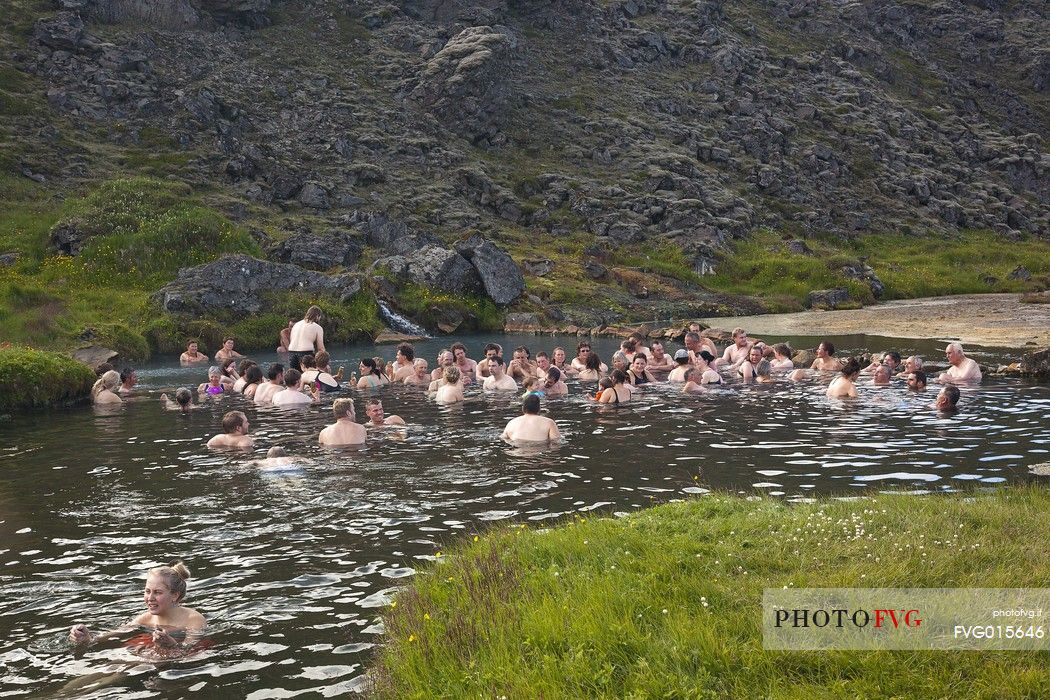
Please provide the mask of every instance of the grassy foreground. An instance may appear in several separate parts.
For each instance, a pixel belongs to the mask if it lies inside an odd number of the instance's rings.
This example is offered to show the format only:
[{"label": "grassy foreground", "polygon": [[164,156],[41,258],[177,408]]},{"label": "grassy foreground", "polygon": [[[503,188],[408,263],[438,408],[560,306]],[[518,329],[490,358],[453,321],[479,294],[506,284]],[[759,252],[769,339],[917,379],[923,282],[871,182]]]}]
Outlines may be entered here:
[{"label": "grassy foreground", "polygon": [[530,698],[862,698],[1037,698],[1050,688],[1050,669],[1045,652],[764,652],[761,645],[761,602],[763,587],[1050,587],[1050,550],[1042,538],[1050,493],[1033,487],[1009,487],[988,495],[931,497],[888,495],[796,505],[722,495],[656,507],[621,519],[579,517],[549,532],[517,526],[477,536],[442,557],[399,596],[384,617],[389,640],[373,666],[373,692],[379,698],[483,697]]}]

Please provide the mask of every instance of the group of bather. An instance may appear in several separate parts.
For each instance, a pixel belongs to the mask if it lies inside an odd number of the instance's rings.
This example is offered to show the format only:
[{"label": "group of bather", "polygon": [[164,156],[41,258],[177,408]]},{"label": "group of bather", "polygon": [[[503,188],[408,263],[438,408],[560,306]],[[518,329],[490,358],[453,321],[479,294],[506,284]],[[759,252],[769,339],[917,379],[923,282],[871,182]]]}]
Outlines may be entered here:
[{"label": "group of bather", "polygon": [[[514,441],[556,441],[561,438],[554,421],[541,415],[541,399],[569,394],[565,378],[598,385],[595,392],[586,396],[601,404],[628,404],[646,384],[668,383],[681,386],[682,393],[701,394],[732,379],[744,383],[768,383],[781,379],[796,381],[809,377],[832,378],[825,394],[834,399],[856,398],[861,375],[869,374],[872,386],[888,386],[898,379],[912,391],[924,391],[928,380],[921,356],[902,357],[895,350],[873,356],[866,366],[856,357],[840,360],[831,341],[821,342],[809,367],[797,367],[792,357],[799,357],[786,343],[770,344],[749,337],[744,328],[733,329],[731,343],[721,352],[696,322],[689,325],[681,347],[670,353],[662,341],[631,333],[605,363],[587,340],[579,342],[571,360],[562,346],[533,356],[527,346],[517,346],[507,358],[501,345],[488,342],[479,361],[469,357],[467,347],[457,342],[439,352],[433,370],[408,342],[399,344],[393,361],[365,357],[347,379],[343,366],[333,372],[329,353],[324,349],[320,309],[312,306],[302,320],[281,331],[279,351],[288,353],[288,366],[274,362],[265,369],[236,351],[234,338],[225,338],[205,381],[196,390],[201,397],[238,393],[258,406],[301,407],[320,403],[324,394],[352,389],[373,390],[393,383],[423,387],[441,405],[464,401],[464,387],[475,382],[485,392],[521,393],[523,414],[509,423],[502,437]],[[944,384],[934,404],[940,411],[954,412],[960,396],[956,384],[981,381],[981,367],[954,341],[945,348],[948,368],[931,380]],[[331,405],[336,422],[320,432],[319,442],[324,445],[362,444],[366,438],[365,426],[356,421],[353,398],[337,397]],[[134,370],[102,373],[92,392],[96,404],[115,403],[136,384]],[[209,447],[251,447],[248,420],[243,411],[230,411],[223,419],[223,432],[210,440]],[[385,414],[380,398],[367,400],[368,427],[404,426],[402,418]],[[194,409],[193,392],[185,387],[160,398],[167,408],[188,412]],[[213,360],[191,340],[179,361],[184,365],[207,364]]]},{"label": "group of bather", "polygon": [[[691,324],[684,336],[684,347],[669,352],[662,341],[632,333],[605,364],[589,342],[581,340],[571,361],[562,347],[532,355],[526,346],[515,347],[508,359],[499,343],[485,344],[481,360],[472,360],[462,342],[439,351],[434,369],[407,343],[398,344],[394,361],[384,363],[380,358],[362,358],[358,371],[346,378],[344,367],[333,373],[323,342],[320,309],[312,306],[304,319],[282,330],[280,352],[288,352],[288,366],[274,362],[265,370],[236,351],[233,338],[226,338],[197,393],[203,398],[233,393],[261,405],[291,407],[318,404],[325,393],[375,389],[397,383],[424,388],[441,405],[464,401],[464,386],[475,382],[484,392],[522,393],[522,415],[509,422],[501,437],[512,442],[557,442],[561,438],[554,420],[541,415],[542,398],[568,395],[567,377],[584,384],[597,383],[597,391],[587,390],[588,398],[602,404],[630,404],[646,385],[664,383],[680,386],[683,393],[700,394],[731,380],[747,383],[797,381],[807,377],[831,379],[825,395],[835,399],[856,397],[859,378],[866,373],[872,386],[888,386],[900,380],[913,392],[923,392],[929,379],[920,356],[903,357],[895,351],[873,356],[866,366],[856,357],[839,360],[832,342],[822,341],[808,367],[796,367],[793,357],[801,358],[786,344],[769,345],[738,328],[732,332],[732,342],[720,353],[713,340],[702,333],[699,324]],[[144,642],[163,648],[194,649],[205,622],[202,615],[181,605],[190,571],[181,563],[150,570],[144,593],[147,610],[123,627],[98,634],[79,624],[70,630],[69,639],[79,646],[145,628]],[[385,414],[381,400],[374,395],[366,400],[367,423],[356,422],[354,399],[343,395],[331,402],[335,422],[321,430],[317,440],[323,445],[339,446],[364,444],[368,428],[406,425],[399,416]],[[981,381],[981,367],[955,341],[944,348],[948,368],[931,380],[943,384],[934,406],[944,413],[954,412],[960,396],[956,385]],[[104,368],[91,393],[98,404],[118,403],[136,384],[135,370]],[[253,443],[244,411],[227,411],[222,420],[223,431],[207,443],[212,448],[251,448]],[[188,413],[201,405],[193,403],[193,390],[184,387],[160,399],[167,408]],[[179,360],[185,365],[209,364],[213,360],[192,340]],[[273,447],[264,461],[276,463],[287,458],[281,447]]]}]

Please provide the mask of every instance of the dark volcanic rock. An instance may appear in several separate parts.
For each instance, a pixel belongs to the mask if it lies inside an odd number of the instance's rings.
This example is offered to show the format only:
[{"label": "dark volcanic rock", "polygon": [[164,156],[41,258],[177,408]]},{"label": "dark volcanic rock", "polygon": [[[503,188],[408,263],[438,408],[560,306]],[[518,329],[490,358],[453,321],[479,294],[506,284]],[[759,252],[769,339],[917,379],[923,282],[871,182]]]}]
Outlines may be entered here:
[{"label": "dark volcanic rock", "polygon": [[582,264],[584,271],[590,279],[598,280],[605,279],[608,274],[608,270],[604,265],[592,260],[587,260]]},{"label": "dark volcanic rock", "polygon": [[79,254],[91,236],[80,226],[76,219],[72,219],[53,226],[49,234],[48,249],[62,255],[75,256]]},{"label": "dark volcanic rock", "polygon": [[1050,347],[1036,352],[1025,355],[1021,363],[1021,370],[1024,375],[1040,379],[1050,379]]},{"label": "dark volcanic rock", "polygon": [[377,260],[374,266],[386,267],[399,279],[421,285],[458,293],[478,293],[482,288],[477,272],[468,260],[455,251],[435,245],[426,245],[404,255],[390,256]]},{"label": "dark volcanic rock", "polygon": [[849,293],[847,289],[843,288],[834,288],[831,289],[811,291],[808,295],[806,301],[806,306],[810,308],[827,309],[835,309],[841,304],[849,300]]},{"label": "dark volcanic rock", "polygon": [[478,236],[473,237],[457,244],[457,250],[468,259],[477,271],[486,292],[495,303],[501,306],[505,306],[511,303],[525,292],[525,281],[521,271],[510,255],[490,241],[485,240]]},{"label": "dark volcanic rock", "polygon": [[270,262],[244,255],[229,255],[211,263],[180,270],[177,279],[159,290],[153,298],[165,310],[172,313],[182,313],[242,317],[258,313],[266,308],[267,296],[271,293],[291,290],[328,295],[344,300],[361,290],[360,278],[353,275],[328,276],[293,265]]},{"label": "dark volcanic rock", "polygon": [[34,29],[34,38],[42,44],[51,48],[70,51],[77,49],[83,41],[85,34],[84,24],[79,15],[71,12],[59,12],[52,18],[38,21]]},{"label": "dark volcanic rock", "polygon": [[525,259],[522,263],[528,273],[532,275],[541,277],[547,275],[554,269],[555,262],[547,258],[539,258],[537,259]]},{"label": "dark volcanic rock", "polygon": [[294,235],[275,246],[269,256],[277,262],[294,264],[309,269],[322,271],[341,266],[350,267],[356,265],[363,248],[359,240],[345,233],[333,232],[326,235],[306,234]]},{"label": "dark volcanic rock", "polygon": [[1014,280],[1027,281],[1031,279],[1031,272],[1026,267],[1019,265],[1007,275],[1009,279]]}]

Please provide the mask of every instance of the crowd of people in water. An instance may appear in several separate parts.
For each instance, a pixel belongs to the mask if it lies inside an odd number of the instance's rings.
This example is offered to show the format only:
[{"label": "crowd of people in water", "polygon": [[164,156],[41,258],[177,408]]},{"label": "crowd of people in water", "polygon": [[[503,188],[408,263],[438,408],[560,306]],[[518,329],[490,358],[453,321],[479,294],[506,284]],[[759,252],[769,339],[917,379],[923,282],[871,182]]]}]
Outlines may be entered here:
[{"label": "crowd of people in water", "polygon": [[[509,422],[502,435],[508,441],[555,442],[561,439],[556,423],[542,414],[543,399],[568,395],[567,377],[576,380],[590,399],[600,404],[625,405],[637,400],[647,385],[667,383],[687,394],[702,394],[730,381],[759,384],[815,378],[828,380],[827,398],[854,399],[862,376],[873,386],[900,385],[913,392],[924,392],[929,381],[943,385],[932,406],[943,413],[955,412],[960,398],[957,385],[981,381],[981,367],[954,341],[945,347],[947,370],[928,377],[921,356],[902,357],[896,350],[873,356],[868,364],[855,357],[840,359],[832,342],[821,342],[809,367],[795,366],[796,352],[785,343],[770,344],[749,337],[744,328],[733,329],[731,343],[721,351],[695,322],[684,332],[683,346],[672,351],[659,339],[647,339],[637,332],[627,336],[606,363],[585,339],[577,344],[573,358],[561,346],[534,354],[522,344],[508,355],[498,343],[486,343],[478,360],[470,358],[467,347],[457,341],[438,353],[434,368],[407,341],[398,345],[392,361],[364,356],[356,372],[334,371],[325,345],[320,309],[312,305],[302,319],[281,330],[278,351],[287,355],[287,364],[277,361],[264,368],[235,350],[235,339],[226,337],[214,358],[201,351],[198,341],[190,340],[179,361],[184,365],[209,365],[207,379],[193,391],[185,386],[160,397],[165,408],[188,413],[201,405],[194,402],[194,393],[202,397],[238,394],[258,405],[294,408],[322,404],[326,395],[355,389],[370,391],[395,383],[420,387],[439,404],[454,404],[464,400],[464,387],[474,383],[486,392],[522,395],[522,415]],[[318,443],[329,446],[364,444],[368,428],[406,425],[398,415],[386,415],[381,399],[374,395],[366,400],[364,424],[357,421],[354,399],[346,395],[332,397],[333,423],[319,433]],[[134,370],[105,368],[91,392],[96,404],[119,404],[138,381]],[[222,420],[222,431],[207,442],[210,448],[252,448],[248,418],[243,411],[229,411]]]},{"label": "crowd of people in water", "polygon": [[[179,361],[184,365],[209,365],[207,379],[194,390],[183,386],[160,399],[166,409],[188,413],[202,406],[193,399],[238,394],[258,406],[301,407],[321,404],[327,394],[337,394],[330,403],[334,422],[320,431],[317,440],[323,446],[351,446],[365,443],[368,429],[406,425],[398,415],[387,415],[375,389],[398,383],[417,387],[442,405],[464,401],[464,386],[476,383],[484,391],[521,397],[522,414],[508,422],[501,437],[510,442],[556,443],[562,439],[555,421],[541,414],[544,400],[569,394],[566,378],[577,380],[589,399],[604,405],[631,405],[652,385],[667,384],[686,394],[702,394],[729,382],[760,384],[813,378],[830,382],[825,393],[829,399],[855,399],[859,382],[881,387],[897,384],[910,392],[924,393],[929,381],[943,385],[930,407],[948,415],[958,409],[959,385],[981,381],[981,367],[954,341],[944,349],[948,368],[935,376],[927,375],[922,357],[902,357],[896,350],[873,356],[867,364],[855,357],[839,358],[831,341],[821,342],[809,367],[796,367],[794,350],[784,343],[770,344],[749,337],[744,328],[733,329],[731,343],[721,351],[696,323],[689,325],[681,347],[671,351],[662,341],[631,333],[605,363],[587,340],[579,341],[571,358],[562,346],[533,354],[525,345],[515,347],[507,357],[500,344],[487,343],[476,361],[461,342],[439,351],[434,368],[408,342],[397,345],[395,359],[361,358],[357,372],[334,371],[324,341],[320,308],[311,306],[304,317],[281,331],[278,352],[287,354],[287,364],[278,361],[264,368],[235,350],[235,339],[226,337],[214,358],[201,351],[198,341],[190,341]],[[96,634],[81,624],[69,630],[70,642],[81,646],[139,631],[135,639],[154,648],[187,651],[198,645],[205,622],[203,615],[182,605],[190,572],[182,562],[149,570],[144,591],[145,612],[116,629]],[[103,367],[91,393],[96,404],[120,404],[137,382],[135,370]],[[221,432],[207,442],[209,448],[253,448],[249,419],[243,411],[233,410],[223,415]],[[366,391],[364,422],[357,421],[354,398],[347,393],[355,388]],[[290,459],[282,447],[272,447],[260,463],[279,464]]]}]

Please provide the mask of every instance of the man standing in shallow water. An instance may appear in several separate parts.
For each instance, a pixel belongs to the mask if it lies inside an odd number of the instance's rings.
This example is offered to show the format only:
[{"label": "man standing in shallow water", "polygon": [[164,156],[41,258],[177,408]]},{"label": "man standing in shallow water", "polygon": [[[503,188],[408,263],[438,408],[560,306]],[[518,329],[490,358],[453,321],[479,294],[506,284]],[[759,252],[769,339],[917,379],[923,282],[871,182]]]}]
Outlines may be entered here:
[{"label": "man standing in shallow water", "polygon": [[941,383],[970,382],[981,382],[982,375],[979,365],[972,359],[965,355],[961,343],[953,342],[946,347],[945,352],[951,367],[939,376],[937,381]]},{"label": "man standing in shallow water", "polygon": [[361,445],[365,443],[367,434],[365,427],[357,423],[355,419],[355,412],[353,400],[349,398],[341,398],[334,401],[332,407],[333,414],[337,422],[328,426],[321,431],[318,438],[321,445],[334,446]]},{"label": "man standing in shallow water", "polygon": [[383,406],[381,400],[374,398],[368,401],[366,408],[366,414],[370,419],[365,427],[405,426],[405,421],[396,415],[385,416]]},{"label": "man standing in shallow water", "polygon": [[716,369],[720,369],[725,366],[731,368],[739,368],[744,362],[748,360],[750,350],[752,346],[744,329],[738,327],[733,330],[732,335],[734,343],[726,348],[722,357],[716,360]]},{"label": "man standing in shallow water", "polygon": [[207,448],[253,448],[253,438],[248,435],[249,423],[245,413],[238,411],[230,411],[224,415],[222,422],[223,433],[212,437],[207,444]]},{"label": "man standing in shallow water", "polygon": [[539,415],[541,402],[539,396],[530,394],[522,400],[522,407],[523,415],[513,419],[508,423],[501,436],[504,440],[515,442],[521,441],[528,442],[559,442],[561,438],[560,432],[552,419]]},{"label": "man standing in shallow water", "polygon": [[811,369],[822,371],[841,371],[843,367],[842,363],[834,357],[835,349],[834,345],[830,342],[825,340],[820,343],[816,351],[816,358],[811,365]]}]

